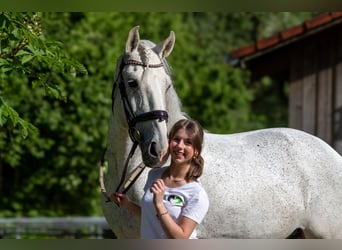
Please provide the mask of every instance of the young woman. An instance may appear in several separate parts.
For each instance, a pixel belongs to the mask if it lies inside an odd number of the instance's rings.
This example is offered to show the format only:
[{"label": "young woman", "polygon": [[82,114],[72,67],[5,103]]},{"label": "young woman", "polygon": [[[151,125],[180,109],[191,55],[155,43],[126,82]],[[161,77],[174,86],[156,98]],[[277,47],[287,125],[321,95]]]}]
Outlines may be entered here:
[{"label": "young woman", "polygon": [[148,178],[144,189],[145,193],[142,198],[140,205],[134,203],[129,200],[128,196],[120,193],[115,193],[111,196],[111,200],[119,204],[127,209],[133,214],[141,219],[141,238],[146,239],[180,238],[187,239],[196,239],[196,225],[202,221],[208,211],[209,203],[207,195],[200,183],[198,179],[201,175],[203,171],[204,162],[201,154],[203,143],[203,131],[199,123],[193,120],[185,119],[181,119],[174,125],[169,134],[169,153],[171,158],[171,162],[170,166],[154,169],[149,172]]}]

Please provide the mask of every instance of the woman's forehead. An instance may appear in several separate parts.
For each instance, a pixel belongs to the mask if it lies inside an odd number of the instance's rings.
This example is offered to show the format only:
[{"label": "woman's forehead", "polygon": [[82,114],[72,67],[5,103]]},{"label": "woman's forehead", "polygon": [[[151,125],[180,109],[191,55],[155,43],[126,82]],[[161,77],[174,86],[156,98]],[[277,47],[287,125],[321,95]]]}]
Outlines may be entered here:
[{"label": "woman's forehead", "polygon": [[173,136],[175,137],[176,136],[188,137],[189,139],[191,136],[190,131],[189,131],[184,128],[181,128],[176,131],[175,132]]}]

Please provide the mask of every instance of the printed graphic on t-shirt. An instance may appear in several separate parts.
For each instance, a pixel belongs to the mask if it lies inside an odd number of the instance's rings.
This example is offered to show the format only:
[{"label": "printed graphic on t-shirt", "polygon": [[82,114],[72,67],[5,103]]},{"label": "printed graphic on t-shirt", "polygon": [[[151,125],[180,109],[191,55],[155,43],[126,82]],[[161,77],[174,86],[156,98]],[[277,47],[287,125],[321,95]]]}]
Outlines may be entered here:
[{"label": "printed graphic on t-shirt", "polygon": [[177,195],[169,195],[166,200],[170,202],[173,205],[178,206],[182,206],[184,205],[184,201],[182,197]]}]

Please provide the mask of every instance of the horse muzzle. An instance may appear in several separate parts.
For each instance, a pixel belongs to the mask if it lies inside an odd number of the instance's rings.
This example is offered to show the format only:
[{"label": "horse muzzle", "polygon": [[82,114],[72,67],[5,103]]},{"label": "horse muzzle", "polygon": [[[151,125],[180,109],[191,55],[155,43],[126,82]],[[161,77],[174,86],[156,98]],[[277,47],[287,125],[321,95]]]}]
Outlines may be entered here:
[{"label": "horse muzzle", "polygon": [[143,148],[142,153],[142,158],[145,165],[152,168],[159,167],[164,164],[167,158],[167,146],[163,148],[159,142],[159,144],[153,141],[147,145],[145,144],[146,147],[142,147],[146,149],[144,150]]}]

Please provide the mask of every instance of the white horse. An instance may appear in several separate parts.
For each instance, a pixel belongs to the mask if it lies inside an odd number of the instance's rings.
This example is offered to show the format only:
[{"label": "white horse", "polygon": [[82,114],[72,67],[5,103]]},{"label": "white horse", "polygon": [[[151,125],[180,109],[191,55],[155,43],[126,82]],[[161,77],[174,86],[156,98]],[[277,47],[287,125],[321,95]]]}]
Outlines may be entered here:
[{"label": "white horse", "polygon": [[[208,194],[210,202],[209,211],[202,224],[198,225],[198,237],[204,238],[285,238],[300,228],[304,233],[319,238],[342,238],[342,157],[321,139],[298,130],[286,128],[273,128],[241,133],[224,135],[205,133],[203,156],[206,163],[201,181]],[[129,174],[142,161],[148,167],[129,191],[129,196],[138,203],[142,195],[148,169],[162,166],[165,162],[167,147],[167,132],[176,121],[184,117],[178,97],[173,86],[165,58],[171,53],[175,42],[175,37],[172,31],[166,40],[157,45],[145,40],[140,40],[138,26],[130,31],[126,44],[125,53],[118,59],[115,77],[115,86],[113,92],[113,113],[109,124],[108,145],[108,169],[104,180],[107,193],[114,192],[133,143],[128,132],[129,128],[133,138],[139,145],[140,150],[136,151],[127,165]],[[102,208],[108,223],[118,238],[139,238],[140,222],[123,209],[118,207],[102,198]]]}]

